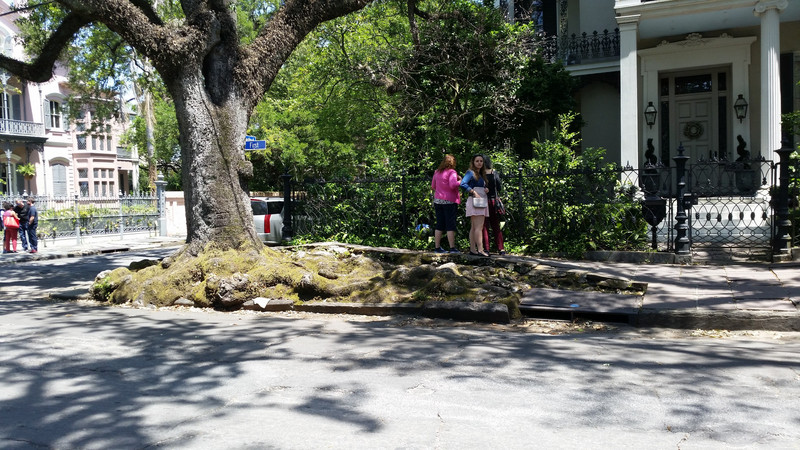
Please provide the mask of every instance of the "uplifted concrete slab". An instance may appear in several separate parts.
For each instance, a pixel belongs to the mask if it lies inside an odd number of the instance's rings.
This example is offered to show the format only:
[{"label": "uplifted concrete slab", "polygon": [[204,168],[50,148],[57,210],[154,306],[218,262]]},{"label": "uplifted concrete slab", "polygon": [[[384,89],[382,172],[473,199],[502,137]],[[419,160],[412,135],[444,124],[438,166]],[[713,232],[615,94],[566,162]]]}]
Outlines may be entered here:
[{"label": "uplifted concrete slab", "polygon": [[633,315],[637,314],[642,302],[642,295],[637,295],[608,293],[593,291],[576,291],[540,288],[527,291],[521,298],[520,309],[544,309],[549,308],[555,310],[567,311]]}]

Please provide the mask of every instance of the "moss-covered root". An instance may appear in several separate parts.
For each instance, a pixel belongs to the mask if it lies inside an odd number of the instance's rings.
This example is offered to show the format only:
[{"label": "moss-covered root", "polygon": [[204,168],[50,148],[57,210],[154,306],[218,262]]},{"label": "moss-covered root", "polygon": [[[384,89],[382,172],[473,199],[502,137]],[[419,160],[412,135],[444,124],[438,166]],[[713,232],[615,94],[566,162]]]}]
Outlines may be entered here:
[{"label": "moss-covered root", "polygon": [[[188,255],[172,260],[167,264],[146,265],[140,269],[132,265],[133,269],[121,268],[99,274],[90,292],[95,300],[117,303],[133,303],[137,305],[153,304],[159,306],[173,305],[178,299],[185,299],[199,306],[220,306],[215,303],[220,299],[216,296],[222,280],[233,278],[235,274],[245,274],[254,268],[268,263],[267,258],[284,260],[285,256],[273,251],[260,253],[231,250],[217,250],[210,248],[194,257]],[[246,292],[251,290],[239,283],[234,290],[237,297],[241,296],[238,291],[243,287]],[[246,280],[246,276],[237,276]]]}]

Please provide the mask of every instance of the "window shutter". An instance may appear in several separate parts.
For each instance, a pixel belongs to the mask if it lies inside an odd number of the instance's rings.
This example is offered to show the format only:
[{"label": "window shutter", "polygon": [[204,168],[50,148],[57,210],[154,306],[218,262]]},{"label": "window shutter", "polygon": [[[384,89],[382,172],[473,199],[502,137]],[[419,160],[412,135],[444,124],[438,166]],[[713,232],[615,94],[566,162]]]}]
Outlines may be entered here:
[{"label": "window shutter", "polygon": [[20,121],[22,120],[21,111],[21,97],[18,93],[11,96],[11,110],[10,115],[12,119]]},{"label": "window shutter", "polygon": [[54,195],[59,196],[67,196],[67,191],[66,168],[64,164],[55,164],[52,166],[53,184],[53,191]]},{"label": "window shutter", "polygon": [[49,130],[51,127],[51,121],[49,105],[49,100],[45,99],[44,101],[43,99],[43,104],[42,108],[44,115],[44,125],[46,130]]}]

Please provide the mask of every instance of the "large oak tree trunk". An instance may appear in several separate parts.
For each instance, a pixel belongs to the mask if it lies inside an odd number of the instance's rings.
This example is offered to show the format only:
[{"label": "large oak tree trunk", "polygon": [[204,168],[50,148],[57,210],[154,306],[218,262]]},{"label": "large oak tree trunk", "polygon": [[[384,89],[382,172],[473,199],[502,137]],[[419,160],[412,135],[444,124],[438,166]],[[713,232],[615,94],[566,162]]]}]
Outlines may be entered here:
[{"label": "large oak tree trunk", "polygon": [[208,244],[224,249],[260,250],[262,245],[255,231],[247,189],[248,182],[253,172],[251,163],[245,159],[243,145],[247,128],[249,111],[235,91],[228,91],[223,99],[214,101],[208,93],[205,77],[197,71],[183,75],[179,82],[170,85],[176,109],[182,153],[182,173],[185,196],[187,228],[187,251],[194,256]]}]

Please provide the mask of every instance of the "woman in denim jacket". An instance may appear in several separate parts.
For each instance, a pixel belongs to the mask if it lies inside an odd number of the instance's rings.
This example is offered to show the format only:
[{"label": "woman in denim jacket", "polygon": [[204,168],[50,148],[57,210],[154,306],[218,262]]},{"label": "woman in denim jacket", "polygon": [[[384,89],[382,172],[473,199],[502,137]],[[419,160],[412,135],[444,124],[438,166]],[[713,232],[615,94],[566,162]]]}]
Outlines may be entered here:
[{"label": "woman in denim jacket", "polygon": [[485,218],[489,216],[489,212],[488,207],[475,207],[474,203],[474,199],[480,197],[486,197],[487,193],[486,187],[487,183],[484,165],[484,159],[482,154],[475,154],[470,161],[470,168],[462,179],[461,186],[469,195],[466,205],[466,216],[470,217],[471,227],[469,235],[470,253],[472,255],[488,257],[488,253],[484,251],[482,237]]}]

